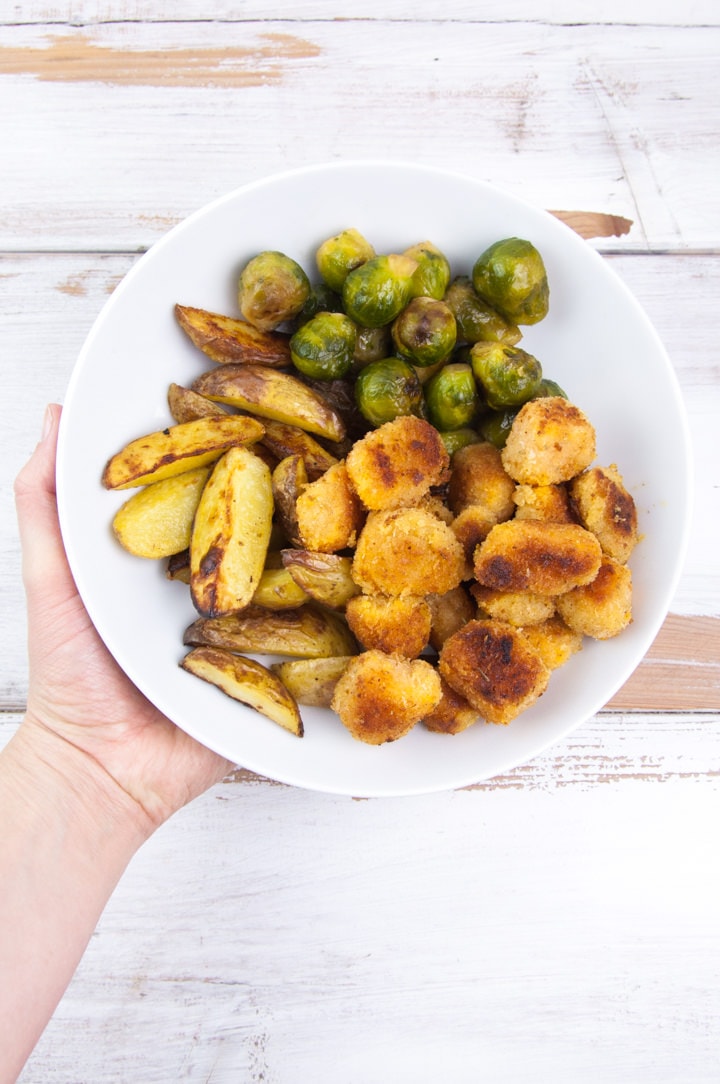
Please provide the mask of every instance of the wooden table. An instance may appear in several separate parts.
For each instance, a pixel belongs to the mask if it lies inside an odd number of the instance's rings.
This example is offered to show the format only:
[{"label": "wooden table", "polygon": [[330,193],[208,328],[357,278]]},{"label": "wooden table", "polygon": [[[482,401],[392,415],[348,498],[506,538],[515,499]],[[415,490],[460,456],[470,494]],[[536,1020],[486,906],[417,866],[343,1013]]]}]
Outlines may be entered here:
[{"label": "wooden table", "polygon": [[289,167],[344,158],[390,157],[443,166],[495,183],[545,209],[577,213],[572,220],[640,300],[664,340],[682,385],[694,444],[696,501],[690,549],[670,614],[646,660],[606,709],[545,755],[493,781],[461,791],[409,799],[356,801],[293,789],[241,772],[175,817],[137,856],[108,908],[74,981],[21,1079],[27,1084],[176,1081],[370,1084],[374,1082],[716,1082],[720,1077],[720,770],[719,377],[720,171],[720,9],[713,0],[685,3],[604,0],[594,23],[574,0],[477,2],[287,0],[280,17],[256,0],[20,0],[0,12],[0,328],[5,405],[2,430],[0,742],[6,742],[21,718],[26,690],[25,632],[11,481],[38,438],[45,402],[62,398],[76,355],[105,299],[142,253],[188,213],[240,184]]}]

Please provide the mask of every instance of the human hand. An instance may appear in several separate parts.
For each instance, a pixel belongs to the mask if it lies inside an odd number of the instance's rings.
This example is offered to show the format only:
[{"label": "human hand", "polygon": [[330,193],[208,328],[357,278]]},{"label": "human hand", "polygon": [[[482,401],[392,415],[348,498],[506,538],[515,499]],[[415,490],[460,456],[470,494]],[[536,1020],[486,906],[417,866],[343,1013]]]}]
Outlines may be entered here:
[{"label": "human hand", "polygon": [[36,747],[45,759],[57,755],[63,764],[68,753],[77,754],[79,765],[88,756],[102,769],[109,787],[118,787],[148,819],[147,830],[151,831],[180,807],[226,775],[232,765],[185,734],[156,709],[127,678],[102,643],[79,596],[65,555],[59,526],[55,485],[55,460],[61,407],[55,405],[48,407],[43,438],[15,481],[15,494],[23,557],[23,577],[27,596],[30,675],[27,714],[20,735]]}]

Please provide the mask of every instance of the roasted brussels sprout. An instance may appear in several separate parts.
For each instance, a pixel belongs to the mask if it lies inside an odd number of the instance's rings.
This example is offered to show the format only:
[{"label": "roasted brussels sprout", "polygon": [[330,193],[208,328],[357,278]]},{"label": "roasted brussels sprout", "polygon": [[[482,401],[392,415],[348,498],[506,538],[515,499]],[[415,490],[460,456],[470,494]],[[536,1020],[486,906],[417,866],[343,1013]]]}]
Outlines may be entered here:
[{"label": "roasted brussels sprout", "polygon": [[482,253],[474,265],[472,272],[472,282],[477,293],[509,320],[519,324],[535,324],[547,315],[549,303],[549,288],[545,265],[539,252],[531,242],[520,238],[512,237],[494,243]]},{"label": "roasted brussels sprout", "polygon": [[297,316],[310,296],[310,283],[304,271],[295,260],[278,251],[263,251],[247,262],[240,275],[238,290],[238,303],[243,317],[252,325],[263,330],[272,330],[280,324]]},{"label": "roasted brussels sprout", "polygon": [[351,367],[356,339],[356,328],[352,321],[342,313],[330,312],[320,312],[295,332],[290,340],[291,359],[296,368],[305,375],[316,379],[329,380],[337,379],[345,375]]},{"label": "roasted brussels sprout", "polygon": [[445,431],[440,431],[440,436],[447,451],[450,456],[460,449],[470,444],[481,443],[481,437],[477,431],[468,427],[463,428]]},{"label": "roasted brussels sprout", "polygon": [[376,255],[374,248],[357,229],[350,228],[324,241],[317,250],[316,255],[317,268],[324,282],[334,291],[341,292],[348,273]]},{"label": "roasted brussels sprout", "polygon": [[397,254],[375,256],[350,272],[345,279],[342,296],[346,314],[357,323],[366,327],[378,327],[392,322],[410,300],[412,276],[417,267],[417,262],[409,257]]},{"label": "roasted brussels sprout", "polygon": [[469,426],[476,414],[479,402],[476,381],[470,365],[459,363],[449,363],[444,366],[433,376],[424,389],[429,421],[440,431],[458,430]]},{"label": "roasted brussels sprout", "polygon": [[483,417],[479,426],[480,436],[500,450],[504,447],[509,433],[519,408],[490,412]]},{"label": "roasted brussels sprout", "polygon": [[377,427],[402,415],[424,416],[425,410],[422,387],[415,371],[408,362],[400,358],[387,358],[369,364],[360,371],[355,382],[355,394],[358,407],[363,416],[373,427]]},{"label": "roasted brussels sprout", "polygon": [[540,363],[535,357],[518,347],[505,345],[498,343],[475,343],[471,350],[471,366],[476,378],[483,388],[488,406],[496,410],[519,406],[536,395],[542,378],[542,369]]},{"label": "roasted brussels sprout", "polygon": [[412,277],[411,296],[427,296],[438,300],[442,299],[450,281],[451,273],[450,265],[444,254],[433,244],[429,241],[423,241],[406,249],[403,254],[417,261],[418,265]]},{"label": "roasted brussels sprout", "polygon": [[392,338],[398,353],[418,366],[424,367],[433,365],[447,357],[455,346],[457,331],[455,318],[445,302],[428,297],[422,296],[413,298],[396,318],[392,326]]},{"label": "roasted brussels sprout", "polygon": [[294,322],[296,329],[321,312],[342,312],[342,297],[323,282],[311,284],[310,292],[304,305]]},{"label": "roasted brussels sprout", "polygon": [[353,359],[355,367],[360,368],[371,362],[381,360],[391,355],[393,348],[390,326],[385,325],[375,328],[357,326],[356,345]]},{"label": "roasted brussels sprout", "polygon": [[557,396],[568,399],[566,392],[554,381],[547,378],[543,378],[535,395],[534,398],[549,397],[553,397]]},{"label": "roasted brussels sprout", "polygon": [[477,294],[468,276],[457,276],[450,284],[443,299],[455,316],[458,329],[458,338],[470,344],[480,341],[497,341],[511,345],[515,344],[523,337],[518,327],[508,321]]}]

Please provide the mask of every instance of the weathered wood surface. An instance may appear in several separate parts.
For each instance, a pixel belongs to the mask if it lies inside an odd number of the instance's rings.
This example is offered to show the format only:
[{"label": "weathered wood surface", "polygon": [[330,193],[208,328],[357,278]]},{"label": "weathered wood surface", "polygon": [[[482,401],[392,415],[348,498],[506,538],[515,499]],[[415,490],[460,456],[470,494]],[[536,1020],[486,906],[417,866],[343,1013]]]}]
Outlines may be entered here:
[{"label": "weathered wood surface", "polygon": [[18,725],[26,696],[25,629],[11,483],[38,436],[45,402],[62,399],[75,358],[104,301],[142,252],[187,214],[248,180],[311,162],[352,158],[407,158],[487,179],[565,218],[598,249],[643,305],[668,349],[688,408],[695,460],[695,509],[689,552],[668,619],[642,665],[601,714],[536,760],[476,788],[415,799],[356,801],[283,787],[241,770],[168,824],[131,864],[61,1007],[22,1077],[23,1084],[179,1081],[372,1084],[389,1081],[631,1081],[635,1084],[714,1083],[720,1078],[720,879],[716,842],[720,787],[720,583],[715,539],[720,527],[719,366],[720,199],[718,195],[720,8],[715,2],[604,2],[597,11],[569,0],[448,3],[308,0],[272,10],[256,2],[200,4],[195,0],[31,0],[0,7],[0,338],[5,392],[0,463],[1,746]]}]

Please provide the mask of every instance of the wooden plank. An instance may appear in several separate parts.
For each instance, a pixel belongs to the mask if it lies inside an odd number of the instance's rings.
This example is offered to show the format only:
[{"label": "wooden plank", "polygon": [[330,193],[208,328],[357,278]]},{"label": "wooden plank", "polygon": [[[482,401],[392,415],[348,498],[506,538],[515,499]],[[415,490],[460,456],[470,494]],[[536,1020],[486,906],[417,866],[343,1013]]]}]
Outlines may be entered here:
[{"label": "wooden plank", "polygon": [[642,663],[622,688],[607,705],[607,710],[659,711],[680,710],[720,711],[720,618],[689,617],[670,614]]},{"label": "wooden plank", "polygon": [[[720,103],[714,92],[718,31],[649,26],[549,26],[538,23],[323,21],[265,21],[257,22],[142,23],[126,21],[83,26],[20,25],[0,27],[0,89],[13,106],[0,116],[0,139],[7,152],[0,180],[0,250],[58,249],[135,250],[149,246],[173,223],[213,198],[246,182],[288,168],[337,158],[396,158],[445,166],[495,183],[540,206],[581,211],[600,210],[634,222],[627,235],[612,239],[612,247],[624,251],[668,249],[716,250],[720,245],[720,206],[712,148],[720,122]],[[157,133],[158,110],[178,120]]]}]

